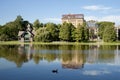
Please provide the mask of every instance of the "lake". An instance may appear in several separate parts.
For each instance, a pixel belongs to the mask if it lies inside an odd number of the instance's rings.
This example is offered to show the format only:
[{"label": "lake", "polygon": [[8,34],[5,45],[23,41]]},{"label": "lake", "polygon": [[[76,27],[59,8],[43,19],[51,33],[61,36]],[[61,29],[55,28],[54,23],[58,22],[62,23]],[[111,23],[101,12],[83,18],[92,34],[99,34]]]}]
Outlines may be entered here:
[{"label": "lake", "polygon": [[120,78],[120,46],[118,45],[40,45],[26,44],[22,44],[20,45],[0,45],[0,80],[119,80]]}]

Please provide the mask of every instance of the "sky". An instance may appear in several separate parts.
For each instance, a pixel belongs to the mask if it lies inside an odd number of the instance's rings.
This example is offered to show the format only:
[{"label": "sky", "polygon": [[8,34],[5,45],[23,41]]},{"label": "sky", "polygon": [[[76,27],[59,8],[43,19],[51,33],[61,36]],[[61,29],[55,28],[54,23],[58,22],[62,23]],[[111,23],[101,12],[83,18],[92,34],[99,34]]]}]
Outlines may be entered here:
[{"label": "sky", "polygon": [[103,21],[111,21],[116,23],[116,25],[120,25],[120,0],[0,0],[0,25],[3,25],[7,23],[7,22],[14,21],[18,15],[21,15],[24,20],[28,20],[31,24],[32,23],[37,19],[39,19],[39,21],[43,23],[52,22],[58,24],[56,23],[61,23],[61,19],[63,14],[84,14],[84,17],[86,21],[90,20]]}]

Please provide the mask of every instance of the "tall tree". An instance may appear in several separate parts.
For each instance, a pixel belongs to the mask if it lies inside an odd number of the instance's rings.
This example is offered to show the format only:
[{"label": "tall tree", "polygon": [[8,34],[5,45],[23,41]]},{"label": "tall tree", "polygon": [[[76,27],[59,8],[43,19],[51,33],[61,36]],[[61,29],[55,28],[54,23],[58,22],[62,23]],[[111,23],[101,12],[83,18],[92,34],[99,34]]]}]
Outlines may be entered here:
[{"label": "tall tree", "polygon": [[85,40],[83,39],[84,37],[83,38],[84,32],[84,27],[79,24],[75,32],[75,40],[78,42],[83,41],[81,40]]},{"label": "tall tree", "polygon": [[75,29],[75,27],[70,23],[63,23],[63,24],[60,29],[59,38],[64,41],[73,41],[73,37],[72,36],[73,32]]},{"label": "tall tree", "polygon": [[46,42],[50,42],[51,40],[50,39],[51,35],[49,31],[48,32],[44,26],[43,28],[39,28],[36,32],[36,35],[34,37],[35,41]]},{"label": "tall tree", "polygon": [[87,26],[85,24],[84,29],[84,33],[85,37],[84,41],[86,42],[89,41],[89,30]]},{"label": "tall tree", "polygon": [[43,23],[39,23],[41,22],[37,19],[36,21],[35,19],[35,23],[34,21],[33,26],[35,29],[36,30],[41,27],[43,27]]},{"label": "tall tree", "polygon": [[55,41],[59,40],[59,31],[57,25],[53,23],[47,23],[46,26],[47,31],[49,31],[51,35],[51,41]]},{"label": "tall tree", "polygon": [[106,26],[103,34],[103,38],[104,42],[111,42],[116,41],[116,37],[117,38],[115,29],[114,25],[108,25],[110,26]]},{"label": "tall tree", "polygon": [[75,39],[77,42],[88,41],[89,39],[89,31],[85,24],[85,23],[82,25],[78,24],[78,26],[75,32]]},{"label": "tall tree", "polygon": [[98,27],[98,36],[102,39],[103,39],[104,31],[107,26],[110,26],[115,24],[112,22],[99,22],[97,23]]},{"label": "tall tree", "polygon": [[14,22],[14,25],[20,30],[22,30],[22,26],[23,20],[22,16],[18,15]]}]

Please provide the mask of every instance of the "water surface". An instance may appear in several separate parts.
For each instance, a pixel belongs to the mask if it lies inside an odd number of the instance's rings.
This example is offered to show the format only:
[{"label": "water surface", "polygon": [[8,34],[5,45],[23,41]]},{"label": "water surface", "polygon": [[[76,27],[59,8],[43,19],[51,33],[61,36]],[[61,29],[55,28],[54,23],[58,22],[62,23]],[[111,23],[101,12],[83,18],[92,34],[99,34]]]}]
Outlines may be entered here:
[{"label": "water surface", "polygon": [[116,46],[112,45],[113,46],[107,45],[38,45],[26,44],[22,44],[20,45],[0,45],[0,80],[90,80],[88,79],[93,80],[119,80],[120,76],[120,46]]}]

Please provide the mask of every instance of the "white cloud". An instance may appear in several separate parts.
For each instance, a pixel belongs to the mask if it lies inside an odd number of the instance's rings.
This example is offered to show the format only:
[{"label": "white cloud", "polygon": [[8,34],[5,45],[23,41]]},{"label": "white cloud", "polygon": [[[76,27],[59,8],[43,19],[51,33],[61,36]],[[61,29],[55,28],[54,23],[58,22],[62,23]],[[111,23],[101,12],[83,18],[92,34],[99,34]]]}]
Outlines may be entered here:
[{"label": "white cloud", "polygon": [[61,23],[61,19],[59,18],[43,18],[45,19],[40,19],[44,22],[50,22],[57,23]]},{"label": "white cloud", "polygon": [[110,15],[101,17],[91,16],[85,16],[85,20],[87,21],[91,20],[102,21],[106,21],[115,22],[117,26],[119,23],[120,25],[120,15]]},{"label": "white cloud", "polygon": [[96,71],[84,71],[83,74],[86,75],[95,76],[100,75],[100,72]]},{"label": "white cloud", "polygon": [[87,71],[87,70],[82,73],[85,75],[95,76],[105,74],[109,74],[112,73],[106,70],[105,72],[105,70],[101,71],[97,70],[91,70]]},{"label": "white cloud", "polygon": [[99,5],[93,5],[89,6],[83,6],[82,8],[87,10],[91,10],[95,11],[100,10],[106,10],[113,9],[111,7],[107,7]]},{"label": "white cloud", "polygon": [[87,21],[92,20],[97,20],[98,22],[99,18],[95,16],[85,16],[85,20]]},{"label": "white cloud", "polygon": [[111,16],[106,16],[101,18],[101,21],[110,21],[114,22],[115,21],[119,21],[120,23],[120,16],[109,15]]}]

